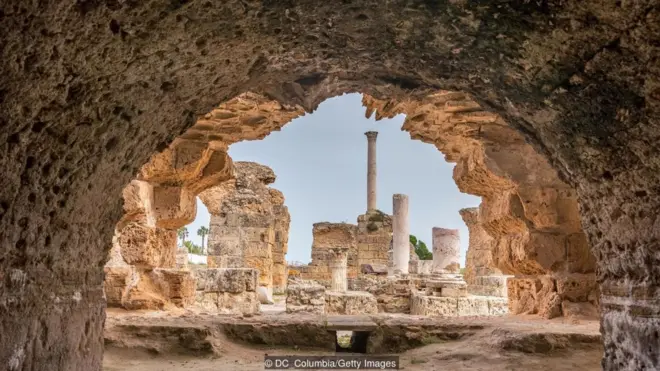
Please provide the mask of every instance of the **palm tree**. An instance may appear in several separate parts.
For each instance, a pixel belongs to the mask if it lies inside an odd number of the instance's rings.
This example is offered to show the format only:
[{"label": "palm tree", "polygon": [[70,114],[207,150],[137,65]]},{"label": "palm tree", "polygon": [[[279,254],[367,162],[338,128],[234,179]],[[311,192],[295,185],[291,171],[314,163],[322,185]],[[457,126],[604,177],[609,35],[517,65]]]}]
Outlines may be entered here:
[{"label": "palm tree", "polygon": [[201,236],[202,240],[201,249],[203,253],[205,250],[205,237],[209,234],[209,230],[207,227],[203,226],[201,226],[197,231],[197,235],[200,236]]},{"label": "palm tree", "polygon": [[195,254],[200,255],[202,252],[201,247],[195,244],[191,241],[185,241],[183,245],[190,254]]},{"label": "palm tree", "polygon": [[189,233],[186,227],[182,227],[178,229],[177,234],[178,236],[181,240],[181,244],[184,245],[187,237],[188,237]]}]

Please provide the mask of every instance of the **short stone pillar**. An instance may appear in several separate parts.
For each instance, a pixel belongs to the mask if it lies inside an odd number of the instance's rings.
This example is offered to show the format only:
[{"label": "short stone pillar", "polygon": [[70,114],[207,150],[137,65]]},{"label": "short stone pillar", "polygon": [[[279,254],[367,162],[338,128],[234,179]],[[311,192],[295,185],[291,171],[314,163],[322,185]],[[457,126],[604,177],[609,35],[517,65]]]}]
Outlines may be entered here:
[{"label": "short stone pillar", "polygon": [[368,151],[367,155],[368,159],[367,170],[367,211],[373,211],[377,209],[376,190],[377,179],[376,158],[376,140],[378,132],[372,131],[365,132],[368,140]]},{"label": "short stone pillar", "polygon": [[409,270],[410,250],[410,238],[408,214],[408,196],[403,194],[394,194],[393,197],[393,257],[392,255],[394,274],[408,274]]},{"label": "short stone pillar", "polygon": [[178,247],[176,251],[176,267],[179,268],[184,269],[188,268],[188,252],[186,248],[184,247]]},{"label": "short stone pillar", "polygon": [[348,248],[339,247],[329,248],[329,265],[331,272],[331,285],[330,290],[334,292],[338,292],[342,293],[346,292],[348,288],[347,273],[347,268]]},{"label": "short stone pillar", "polygon": [[459,230],[435,227],[432,229],[433,261],[432,272],[442,274],[458,274],[460,270],[460,243]]}]

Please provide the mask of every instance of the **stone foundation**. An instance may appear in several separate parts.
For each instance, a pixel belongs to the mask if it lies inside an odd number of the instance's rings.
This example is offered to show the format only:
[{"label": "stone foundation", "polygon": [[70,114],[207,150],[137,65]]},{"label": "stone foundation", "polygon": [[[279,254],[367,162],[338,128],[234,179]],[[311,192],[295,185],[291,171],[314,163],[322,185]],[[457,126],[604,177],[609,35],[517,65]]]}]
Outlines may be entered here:
[{"label": "stone foundation", "polygon": [[411,259],[409,263],[409,273],[412,275],[429,275],[432,273],[433,261],[431,260],[413,260]]},{"label": "stone foundation", "polygon": [[287,248],[290,217],[281,192],[267,186],[275,181],[276,177],[271,168],[252,162],[235,162],[235,179],[218,185],[200,193],[199,197],[207,207],[211,216],[208,244],[208,266],[216,268],[253,268],[259,272],[258,283],[271,295],[275,286],[278,292],[282,292],[286,284],[285,256]]},{"label": "stone foundation", "polygon": [[325,287],[318,284],[305,284],[301,285],[289,285],[287,289],[286,308],[286,313],[301,313],[299,312],[318,314],[323,314],[325,306]]},{"label": "stone foundation", "polygon": [[378,305],[376,297],[368,292],[354,291],[342,292],[344,293],[329,291],[325,293],[325,313],[328,314],[353,315],[362,314],[373,314],[378,313]]},{"label": "stone foundation", "polygon": [[171,306],[184,307],[191,305],[194,301],[195,285],[195,280],[190,271],[177,269],[161,268],[146,270],[131,266],[123,266],[119,267],[104,267],[105,277],[104,288],[106,292],[107,307],[119,307],[130,310],[149,309],[164,309]]},{"label": "stone foundation", "polygon": [[415,315],[457,317],[466,316],[487,316],[502,315],[507,313],[507,300],[503,298],[495,297],[476,296],[458,297],[446,297],[430,296],[418,293],[413,293],[411,300],[411,314]]},{"label": "stone foundation", "polygon": [[259,312],[259,303],[256,290],[257,288],[258,272],[254,269],[244,268],[210,268],[208,269],[200,269],[193,272],[196,278],[195,305],[196,309],[200,309],[214,313],[229,314],[254,314]]},{"label": "stone foundation", "polygon": [[472,284],[468,284],[467,288],[469,294],[476,295],[486,296],[507,297],[507,279],[511,276],[497,275],[490,275],[488,276],[476,276],[471,279]]},{"label": "stone foundation", "polygon": [[[509,311],[513,314],[536,314],[548,319],[560,316],[573,314],[579,316],[597,313],[599,302],[599,291],[593,274],[575,274],[569,274],[524,278],[508,278],[507,285],[509,304]],[[563,312],[566,307],[566,313]]]}]

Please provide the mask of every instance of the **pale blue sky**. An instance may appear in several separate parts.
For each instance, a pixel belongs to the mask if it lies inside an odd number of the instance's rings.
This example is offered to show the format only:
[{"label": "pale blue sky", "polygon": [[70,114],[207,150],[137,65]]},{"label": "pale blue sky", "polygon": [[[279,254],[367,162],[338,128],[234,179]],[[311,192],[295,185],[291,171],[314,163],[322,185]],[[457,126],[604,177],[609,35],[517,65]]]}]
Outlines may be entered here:
[{"label": "pale blue sky", "polygon": [[[277,180],[271,186],[283,192],[291,217],[287,261],[310,261],[312,238],[312,224],[323,221],[356,223],[357,216],[366,212],[366,187],[367,141],[364,132],[374,130],[379,132],[377,143],[378,185],[377,192],[378,209],[392,214],[392,194],[401,193],[409,195],[410,231],[431,248],[431,228],[435,226],[460,229],[462,262],[468,245],[468,231],[458,212],[460,208],[478,206],[481,198],[459,192],[452,178],[453,165],[445,162],[443,156],[433,145],[411,140],[408,133],[400,129],[404,119],[403,114],[389,120],[365,119],[360,94],[352,94],[330,99],[322,103],[316,112],[297,119],[288,124],[279,132],[274,132],[263,140],[237,143],[231,146],[229,152],[234,161],[252,161],[269,166],[276,172]],[[195,234],[200,225],[209,225],[209,213],[199,199],[197,219],[188,227],[193,241],[201,245],[201,239]]]}]

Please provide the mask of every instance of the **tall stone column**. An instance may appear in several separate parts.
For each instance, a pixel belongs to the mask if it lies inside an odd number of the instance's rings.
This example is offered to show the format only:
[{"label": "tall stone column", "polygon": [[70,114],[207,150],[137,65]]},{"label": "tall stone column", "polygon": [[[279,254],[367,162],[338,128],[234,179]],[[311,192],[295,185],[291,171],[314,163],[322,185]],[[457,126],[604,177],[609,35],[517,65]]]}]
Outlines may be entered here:
[{"label": "tall stone column", "polygon": [[458,274],[460,270],[460,243],[459,230],[435,227],[432,230],[433,260],[432,273],[448,274]]},{"label": "tall stone column", "polygon": [[347,280],[347,268],[348,248],[339,247],[329,249],[330,257],[329,265],[332,277],[331,284],[331,291],[338,292],[346,292],[348,287]]},{"label": "tall stone column", "polygon": [[367,155],[368,159],[367,176],[367,212],[377,210],[376,190],[377,184],[376,151],[376,140],[378,132],[372,131],[365,132],[368,140],[368,151]]},{"label": "tall stone column", "polygon": [[393,194],[393,263],[394,273],[408,274],[409,269],[410,251],[410,236],[408,214],[408,196],[403,194]]}]

